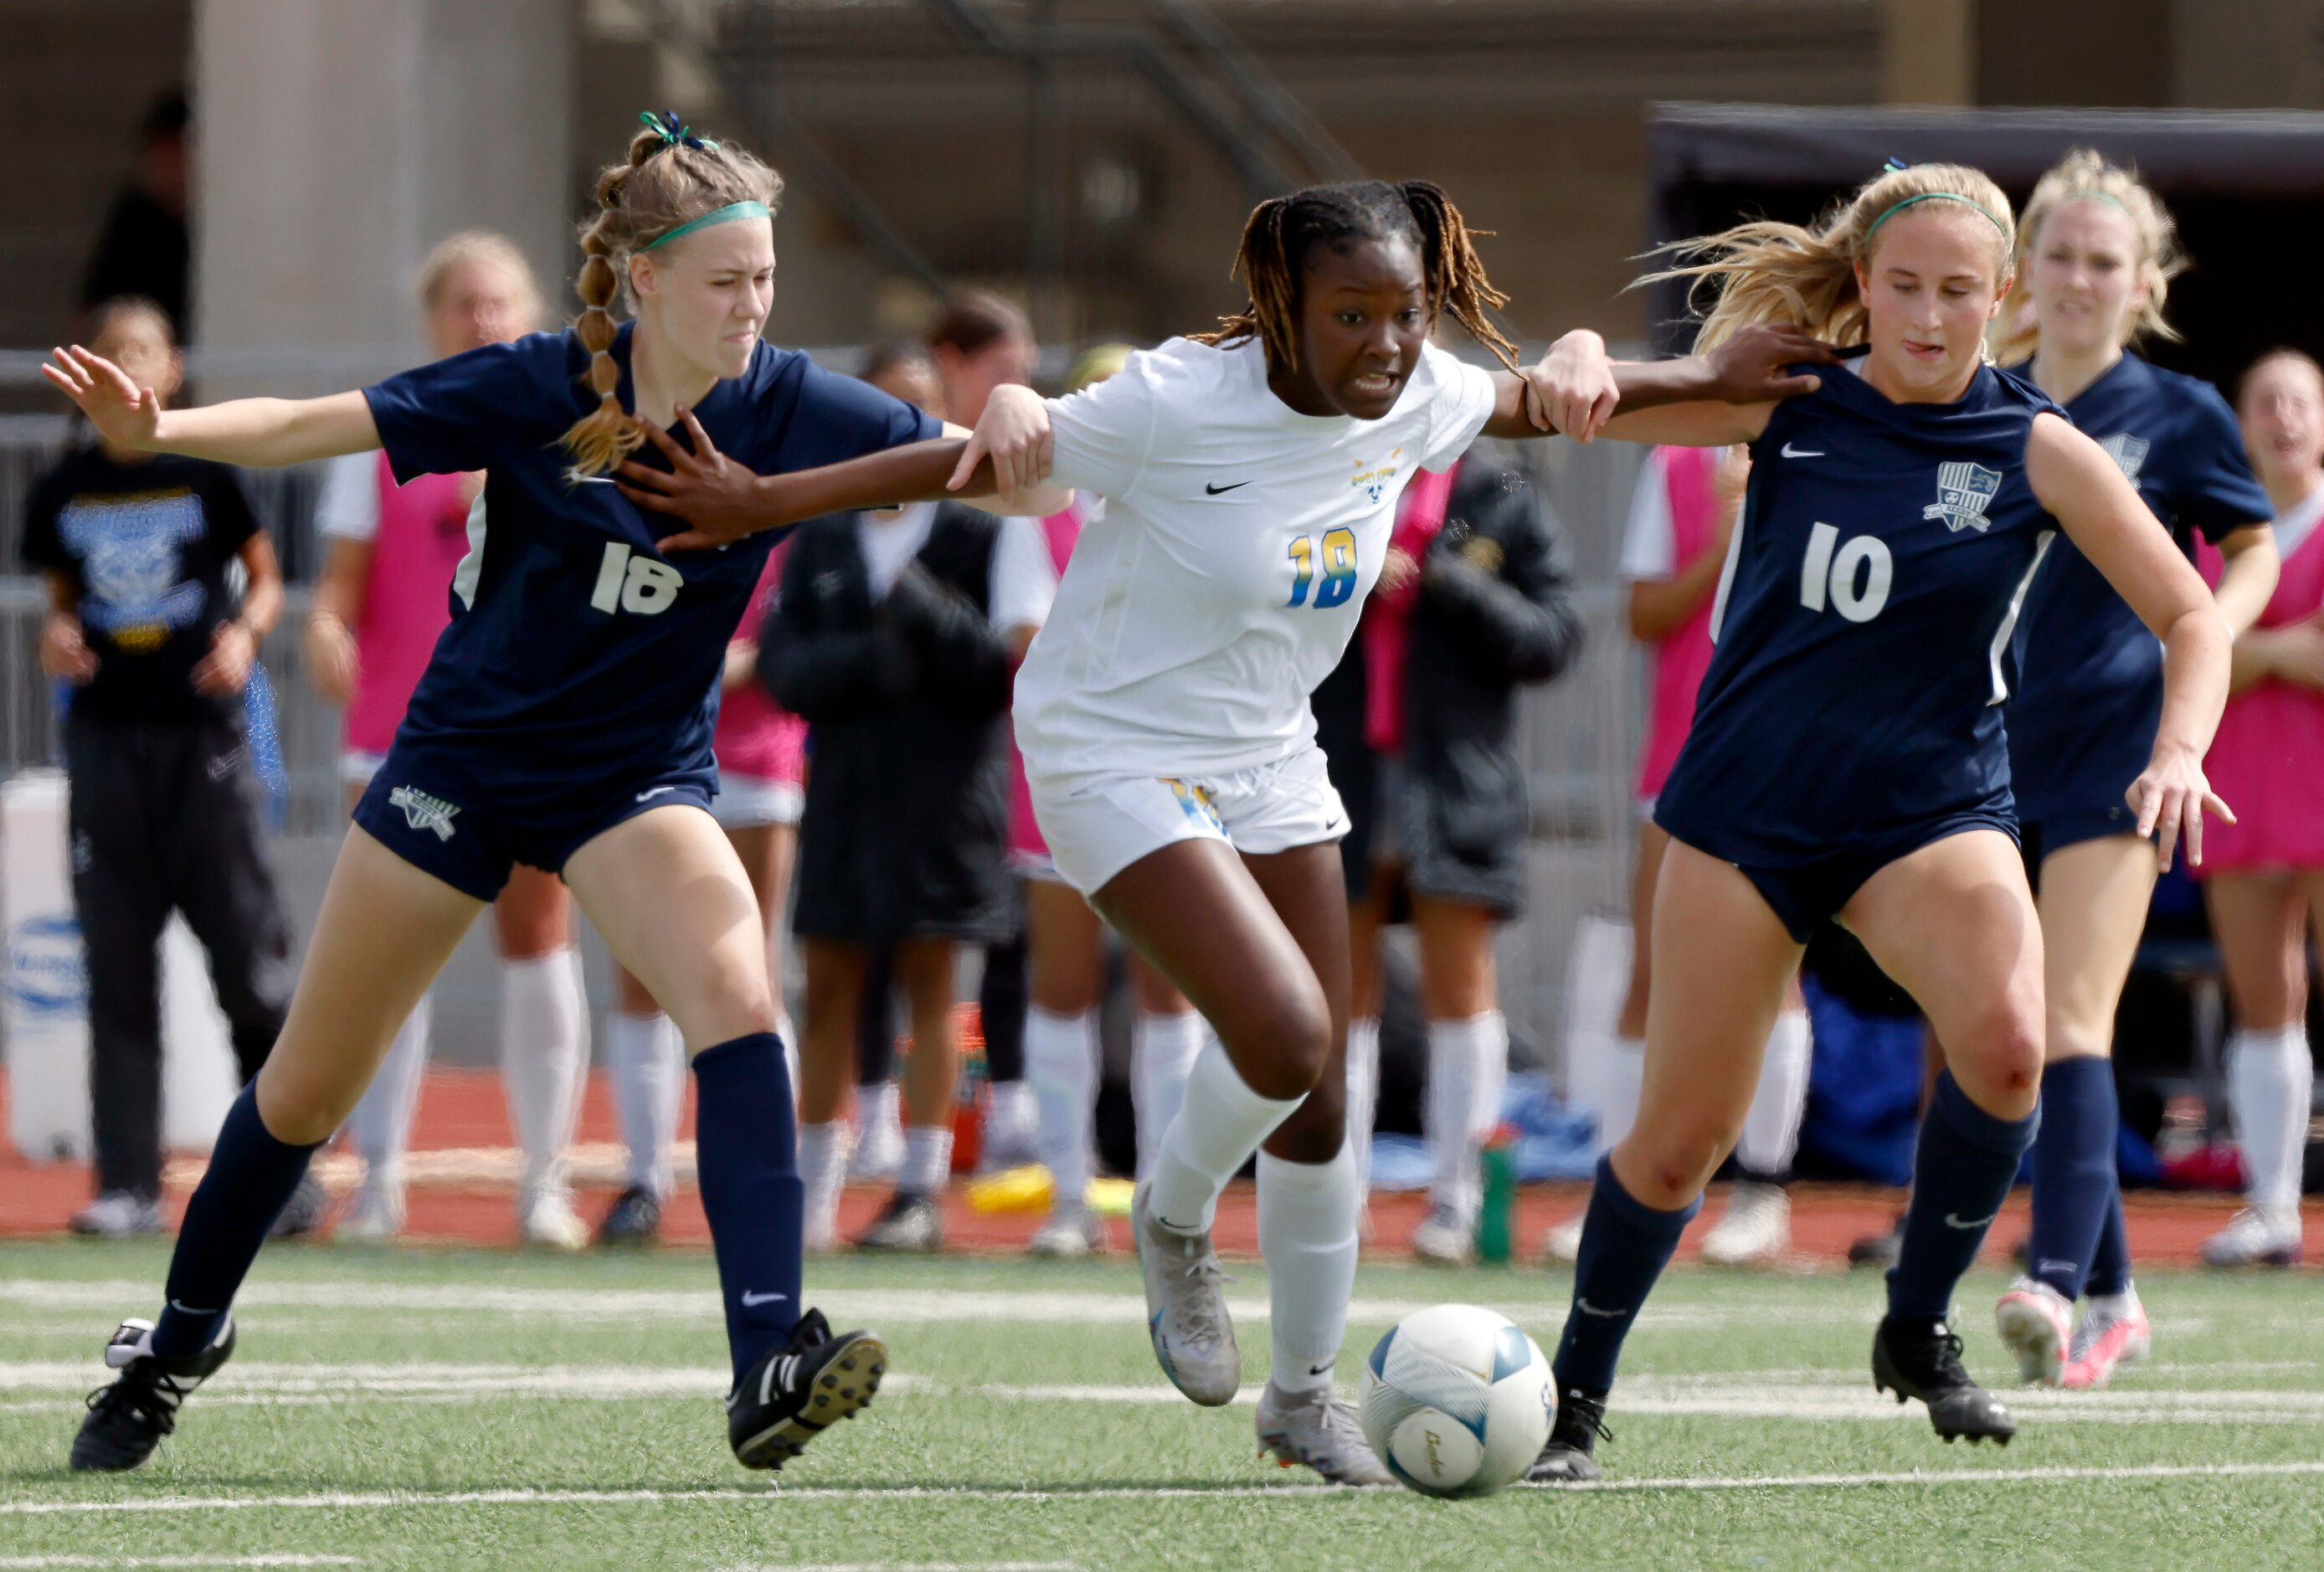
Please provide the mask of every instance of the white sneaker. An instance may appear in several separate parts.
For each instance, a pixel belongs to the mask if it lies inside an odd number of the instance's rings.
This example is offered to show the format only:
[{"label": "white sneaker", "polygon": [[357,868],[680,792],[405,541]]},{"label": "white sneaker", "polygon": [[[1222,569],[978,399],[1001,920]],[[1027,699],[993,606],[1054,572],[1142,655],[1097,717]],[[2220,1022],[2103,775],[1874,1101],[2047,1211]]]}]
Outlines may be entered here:
[{"label": "white sneaker", "polygon": [[2071,1339],[2072,1306],[2054,1288],[2029,1278],[2020,1276],[1996,1306],[1996,1322],[2000,1338],[2016,1357],[2022,1382],[2055,1387],[2061,1385]]},{"label": "white sneaker", "polygon": [[2259,1265],[2291,1266],[2298,1264],[2302,1248],[2302,1231],[2299,1211],[2248,1207],[2237,1212],[2227,1227],[2206,1241],[2201,1253],[2205,1264],[2218,1268]]},{"label": "white sneaker", "polygon": [[346,1212],[332,1231],[335,1243],[377,1244],[392,1241],[402,1233],[406,1220],[405,1189],[399,1183],[375,1183],[367,1178],[352,1199]]},{"label": "white sneaker", "polygon": [[160,1233],[164,1227],[158,1201],[145,1200],[129,1191],[105,1192],[71,1217],[68,1227],[73,1234],[115,1240]]},{"label": "white sneaker", "polygon": [[979,1166],[982,1172],[995,1172],[1038,1163],[1038,1108],[1031,1086],[1024,1080],[992,1084],[983,1117],[982,1147]]},{"label": "white sneaker", "polygon": [[858,1093],[862,1120],[845,1174],[850,1183],[882,1183],[893,1181],[904,1163],[906,1145],[900,1120],[899,1099],[894,1082],[874,1090]]},{"label": "white sneaker", "polygon": [[1396,1480],[1372,1450],[1353,1406],[1335,1397],[1328,1387],[1303,1393],[1284,1393],[1270,1379],[1257,1406],[1256,1427],[1262,1456],[1271,1454],[1284,1468],[1304,1465],[1331,1482],[1358,1486],[1387,1486]]},{"label": "white sneaker", "polygon": [[1103,1220],[1082,1203],[1065,1203],[1056,1208],[1028,1244],[1028,1254],[1036,1258],[1065,1260],[1105,1254],[1109,1246]]},{"label": "white sneaker", "polygon": [[1583,1211],[1550,1228],[1545,1236],[1543,1248],[1545,1259],[1552,1264],[1572,1265],[1577,1263],[1587,1207]]},{"label": "white sneaker", "polygon": [[569,1195],[561,1190],[541,1190],[520,1196],[517,1207],[521,1244],[566,1253],[576,1253],[588,1248],[591,1230],[574,1210]]},{"label": "white sneaker", "polygon": [[1151,1341],[1159,1364],[1173,1384],[1193,1401],[1204,1406],[1224,1406],[1235,1398],[1241,1380],[1240,1352],[1221,1288],[1223,1279],[1209,1231],[1191,1235],[1164,1227],[1151,1215],[1148,1188],[1141,1183],[1133,1194],[1132,1232],[1143,1279]]},{"label": "white sneaker", "polygon": [[1775,1264],[1790,1248],[1788,1194],[1781,1186],[1747,1180],[1735,1182],[1722,1216],[1703,1238],[1700,1258],[1707,1264],[1733,1268],[1762,1267]]},{"label": "white sneaker", "polygon": [[1434,1205],[1414,1231],[1410,1246],[1416,1258],[1425,1264],[1452,1266],[1467,1265],[1472,1258],[1473,1233],[1455,1208],[1441,1203]]}]

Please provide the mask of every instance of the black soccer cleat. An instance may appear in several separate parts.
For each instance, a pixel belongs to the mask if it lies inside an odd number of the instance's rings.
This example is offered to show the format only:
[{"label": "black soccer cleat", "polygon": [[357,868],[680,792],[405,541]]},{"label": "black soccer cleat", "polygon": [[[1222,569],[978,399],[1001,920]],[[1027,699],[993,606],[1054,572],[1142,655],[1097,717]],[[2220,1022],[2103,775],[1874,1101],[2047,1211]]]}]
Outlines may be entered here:
[{"label": "black soccer cleat", "polygon": [[229,1359],[236,1339],[230,1314],[209,1346],[194,1355],[171,1357],[151,1352],[152,1321],[125,1319],[105,1349],[106,1364],[119,1373],[112,1384],[89,1394],[86,1416],[70,1451],[70,1467],[76,1471],[125,1471],[142,1466],[174,1428],[178,1409],[187,1396]]},{"label": "black soccer cleat", "polygon": [[631,1185],[615,1200],[598,1227],[595,1243],[601,1248],[651,1246],[659,1242],[663,1208],[659,1195],[649,1186]]},{"label": "black soccer cleat", "polygon": [[878,1335],[862,1330],[834,1335],[820,1310],[809,1310],[798,1323],[788,1344],[770,1350],[755,1364],[726,1402],[731,1445],[740,1463],[752,1469],[777,1469],[802,1451],[808,1441],[836,1420],[853,1417],[873,1399],[884,1374],[889,1353]]},{"label": "black soccer cleat", "polygon": [[1562,1392],[1549,1439],[1525,1476],[1530,1484],[1567,1484],[1592,1482],[1602,1478],[1602,1470],[1594,1458],[1594,1444],[1600,1439],[1612,1440],[1612,1434],[1604,1423],[1606,1393],[1592,1393],[1578,1389]]},{"label": "black soccer cleat", "polygon": [[1849,1264],[1854,1268],[1885,1271],[1895,1264],[1900,1256],[1904,1219],[1900,1212],[1889,1228],[1878,1233],[1862,1236],[1850,1245],[1848,1254]]},{"label": "black soccer cleat", "polygon": [[1963,1437],[1974,1442],[1990,1439],[2006,1446],[2017,1430],[2015,1421],[2002,1401],[1973,1382],[1961,1364],[1962,1341],[1947,1320],[1923,1317],[1888,1317],[1880,1323],[1872,1350],[1872,1373],[1877,1391],[1895,1393],[1900,1405],[1909,1397],[1925,1403],[1934,1432],[1948,1443]]},{"label": "black soccer cleat", "polygon": [[310,1172],[304,1175],[270,1228],[268,1236],[271,1239],[309,1238],[318,1236],[329,1211],[330,1203],[328,1192],[315,1175]]}]

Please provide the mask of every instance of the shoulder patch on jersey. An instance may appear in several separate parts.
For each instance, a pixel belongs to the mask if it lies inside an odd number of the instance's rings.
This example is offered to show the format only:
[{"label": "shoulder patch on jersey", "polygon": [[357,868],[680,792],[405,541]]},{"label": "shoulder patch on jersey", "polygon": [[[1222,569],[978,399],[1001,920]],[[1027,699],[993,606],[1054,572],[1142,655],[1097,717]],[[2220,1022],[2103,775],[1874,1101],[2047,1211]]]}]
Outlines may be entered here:
[{"label": "shoulder patch on jersey", "polygon": [[2103,440],[2099,446],[2116,464],[2127,480],[2135,486],[2144,458],[2150,450],[2151,444],[2147,441],[2126,433],[2118,433]]},{"label": "shoulder patch on jersey", "polygon": [[1971,527],[1981,532],[1990,525],[1985,515],[1987,506],[1998,491],[2003,477],[2001,473],[1970,462],[1943,462],[1938,466],[1938,501],[1923,507],[1924,520],[1942,519],[1952,533]]}]

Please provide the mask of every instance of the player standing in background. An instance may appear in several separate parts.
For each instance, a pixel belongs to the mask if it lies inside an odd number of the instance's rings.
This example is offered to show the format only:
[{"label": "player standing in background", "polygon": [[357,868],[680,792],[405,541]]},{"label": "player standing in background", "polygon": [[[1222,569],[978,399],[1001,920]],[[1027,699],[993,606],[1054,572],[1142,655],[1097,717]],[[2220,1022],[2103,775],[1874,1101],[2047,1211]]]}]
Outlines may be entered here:
[{"label": "player standing in background", "polygon": [[[1608,1082],[1624,1099],[1598,1136],[1609,1148],[1626,1135],[1636,1119],[1651,976],[1654,891],[1669,836],[1653,819],[1655,803],[1692,724],[1698,690],[1712,655],[1712,603],[1750,472],[1748,450],[1664,447],[1654,450],[1639,477],[1625,533],[1620,572],[1629,582],[1627,619],[1633,636],[1651,648],[1648,704],[1636,786],[1642,816],[1634,878],[1629,977],[1612,1042],[1599,1044],[1612,1061]],[[1757,1088],[1736,1142],[1737,1178],[1724,1214],[1702,1240],[1702,1258],[1710,1264],[1741,1267],[1774,1264],[1790,1247],[1788,1173],[1796,1148],[1810,1074],[1812,1043],[1805,1006],[1794,981],[1769,1035]],[[1577,1258],[1585,1209],[1551,1230],[1544,1244],[1550,1260],[1570,1264]]]},{"label": "player standing in background", "polygon": [[[117,1379],[93,1397],[72,1453],[76,1469],[134,1468],[174,1429],[180,1402],[234,1351],[233,1299],[279,1209],[346,1113],[435,974],[519,861],[562,875],[613,952],[673,1015],[688,1044],[699,1090],[698,1171],[721,1279],[734,1382],[726,1402],[730,1445],[746,1467],[775,1467],[874,1394],[886,1351],[868,1332],[837,1335],[801,1302],[800,1197],[791,1098],[770,996],[763,928],[748,876],[706,809],[715,777],[709,738],[727,647],[778,536],[671,563],[650,519],[627,502],[605,473],[674,422],[696,453],[714,454],[714,439],[770,472],[835,461],[937,434],[933,419],[761,340],[775,266],[770,220],[780,181],[749,154],[701,139],[663,115],[599,179],[577,290],[588,308],[572,330],[481,348],[357,391],[305,401],[256,399],[171,413],[111,363],[75,347],[44,370],[117,445],[257,464],[293,464],[384,446],[400,476],[485,470],[486,528],[454,577],[455,615],[344,842],[274,1053],[231,1110],[186,1214],[158,1323],[125,1321],[106,1353]],[[620,289],[635,306],[634,322],[617,327],[607,308]]]},{"label": "player standing in background", "polygon": [[1231,1402],[1242,1372],[1210,1230],[1220,1190],[1257,1153],[1259,1246],[1269,1264],[1271,1379],[1257,1411],[1262,1446],[1336,1480],[1386,1483],[1351,1410],[1332,1394],[1357,1256],[1357,1177],[1345,1134],[1344,1062],[1351,949],[1338,845],[1346,819],[1315,742],[1308,694],[1340,658],[1383,561],[1399,494],[1417,473],[1448,467],[1481,433],[1517,437],[1600,418],[1620,399],[1771,398],[1814,384],[1778,367],[1827,354],[1804,335],[1764,328],[1703,359],[1609,371],[1596,335],[1574,335],[1539,366],[1488,374],[1427,343],[1446,311],[1510,366],[1516,353],[1488,315],[1505,299],[1486,278],[1463,218],[1439,187],[1414,181],[1320,187],[1262,203],[1250,216],[1236,261],[1251,304],[1213,333],[1133,355],[1117,376],[1063,400],[1000,389],[970,443],[936,442],[812,473],[742,480],[717,459],[674,457],[675,473],[624,468],[632,496],[696,524],[682,544],[716,544],[803,514],[928,494],[990,472],[1006,492],[1054,467],[1056,480],[1107,504],[1084,534],[1018,681],[1017,727],[1038,815],[1059,871],[1193,1002],[1213,1028],[1132,1211],[1157,1360],[1184,1393],[1206,1406]]},{"label": "player standing in background", "polygon": [[[2118,1106],[2110,1056],[2115,1014],[2144,925],[2159,867],[2155,849],[2141,839],[2125,793],[2145,768],[2163,707],[2163,651],[2129,606],[2071,541],[2053,541],[2027,592],[2016,637],[2020,679],[2006,714],[2011,781],[2043,929],[2045,1063],[2033,1164],[2028,1270],[1997,1305],[1997,1327],[2029,1383],[2103,1385],[2116,1363],[2145,1353],[2150,1329],[2131,1282],[2116,1163]],[[2126,348],[2145,336],[2172,336],[2163,314],[2169,280],[2183,265],[2169,213],[2133,174],[2079,150],[2046,173],[2028,200],[2016,242],[2015,288],[2004,304],[1996,352],[2062,407],[2076,427],[2099,444],[2190,556],[2196,531],[2217,543],[2227,564],[2215,595],[2221,620],[2237,636],[2260,614],[2277,580],[2269,500],[2251,473],[2233,413],[2211,385],[2155,367]],[[2072,1309],[2087,1288],[2090,1310],[2075,1329]],[[2248,823],[2257,804],[2228,795]]]},{"label": "player standing in background", "polygon": [[[315,521],[328,547],[305,626],[307,671],[318,694],[344,709],[341,777],[351,810],[376,773],[450,614],[452,575],[470,547],[470,512],[484,486],[481,474],[419,475],[399,485],[386,454],[368,451],[335,458],[327,470]],[[493,906],[495,941],[503,962],[500,1019],[503,1082],[522,1159],[515,1213],[521,1241],[571,1251],[587,1243],[587,1229],[573,1210],[562,1164],[576,1126],[588,1061],[588,1012],[567,891],[553,875],[519,867]],[[536,331],[543,308],[530,270],[513,244],[499,235],[472,230],[442,241],[421,264],[417,284],[431,347],[442,358]],[[404,1164],[429,1050],[433,993],[422,994],[347,1122],[347,1139],[365,1163],[364,1178],[334,1234],[339,1240],[377,1242],[401,1233],[406,1208]]]},{"label": "player standing in background", "polygon": [[2220,952],[2236,1025],[2227,1052],[2229,1102],[2247,1175],[2246,1208],[2204,1246],[2204,1260],[2216,1266],[2291,1265],[2301,1255],[2301,1174],[2314,1096],[2313,1059],[2306,1030],[2310,948],[2324,931],[2324,372],[2304,353],[2279,349],[2261,357],[2244,375],[2237,400],[2246,446],[2274,510],[2273,535],[2282,562],[2282,575],[2263,612],[2235,645],[2231,697],[2207,766],[2237,805],[2241,821],[2209,847],[2205,887],[2213,933]]},{"label": "player standing in background", "polygon": [[2168,648],[2163,701],[2147,765],[2128,789],[2135,829],[2200,861],[2204,814],[2224,814],[2200,768],[2227,685],[2227,636],[2209,593],[2102,448],[2073,428],[2038,389],[1982,363],[1986,329],[2000,309],[2015,240],[2006,197],[1978,170],[1944,164],[1891,168],[1810,227],[1760,221],[1683,245],[1678,274],[1719,289],[1701,339],[1713,345],[1745,324],[1794,317],[1858,354],[1816,393],[1784,405],[1683,405],[1612,421],[1609,436],[1702,446],[1751,443],[1754,469],[1713,620],[1717,647],[1685,744],[1655,806],[1670,839],[1656,892],[1646,1065],[1637,1124],[1599,1166],[1575,1273],[1574,1299],[1554,1360],[1560,1405],[1536,1479],[1587,1480],[1622,1344],[1750,1107],[1765,1043],[1815,929],[1837,917],[1922,1005],[1951,1053],[1922,1129],[1902,1249],[1871,1356],[1876,1386],[1923,1402],[1939,1435],[2008,1439],[2015,1421],[1963,1368],[1950,1305],[2035,1135],[2043,1047],[2042,936],[2016,846],[2001,706],[2011,686],[2010,638],[2029,582],[2061,526]]}]

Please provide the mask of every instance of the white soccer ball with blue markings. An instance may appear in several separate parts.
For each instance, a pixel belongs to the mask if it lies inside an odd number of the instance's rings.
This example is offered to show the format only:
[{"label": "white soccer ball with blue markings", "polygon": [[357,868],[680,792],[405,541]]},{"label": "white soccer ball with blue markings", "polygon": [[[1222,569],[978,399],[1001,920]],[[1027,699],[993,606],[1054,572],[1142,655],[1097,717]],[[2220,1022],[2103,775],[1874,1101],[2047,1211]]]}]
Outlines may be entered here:
[{"label": "white soccer ball with blue markings", "polygon": [[1523,1476],[1547,1440],[1555,1399],[1554,1381],[1540,1347],[1507,1318],[1480,1307],[1454,1304],[1433,1307],[1408,1317],[1379,1340],[1366,1363],[1360,1408],[1363,1430],[1376,1454],[1404,1484],[1421,1493],[1440,1496],[1481,1495],[1499,1491]]}]

